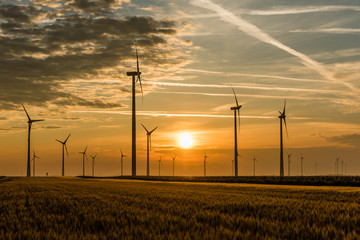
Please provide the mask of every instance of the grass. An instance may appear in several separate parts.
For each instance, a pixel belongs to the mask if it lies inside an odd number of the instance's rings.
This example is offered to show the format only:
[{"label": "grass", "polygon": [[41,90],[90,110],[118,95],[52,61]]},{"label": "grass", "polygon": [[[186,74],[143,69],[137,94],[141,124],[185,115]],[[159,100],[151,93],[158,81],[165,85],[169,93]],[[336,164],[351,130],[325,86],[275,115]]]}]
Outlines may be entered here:
[{"label": "grass", "polygon": [[4,178],[8,181],[0,181],[0,239],[7,239],[118,239],[276,239],[360,239],[360,188],[352,187],[277,186],[273,185],[214,183],[168,182],[132,180],[86,179],[65,177],[61,178]]}]

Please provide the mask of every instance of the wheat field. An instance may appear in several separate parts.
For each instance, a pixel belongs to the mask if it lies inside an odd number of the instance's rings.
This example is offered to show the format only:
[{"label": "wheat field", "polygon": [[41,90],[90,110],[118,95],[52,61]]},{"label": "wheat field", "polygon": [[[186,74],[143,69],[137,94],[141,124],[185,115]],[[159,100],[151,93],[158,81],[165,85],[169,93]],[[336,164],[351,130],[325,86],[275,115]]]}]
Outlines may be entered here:
[{"label": "wheat field", "polygon": [[27,178],[0,178],[0,239],[7,239],[265,239],[353,239],[360,238],[360,187],[286,186],[251,184],[209,183],[195,183],[156,181],[96,179],[85,179],[69,177]]}]

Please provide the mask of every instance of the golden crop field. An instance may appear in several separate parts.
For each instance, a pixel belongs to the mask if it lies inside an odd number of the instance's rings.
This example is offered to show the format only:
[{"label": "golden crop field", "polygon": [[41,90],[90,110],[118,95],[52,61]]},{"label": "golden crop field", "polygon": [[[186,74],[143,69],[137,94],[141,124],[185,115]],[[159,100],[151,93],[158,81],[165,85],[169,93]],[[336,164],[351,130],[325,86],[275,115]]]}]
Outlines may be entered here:
[{"label": "golden crop field", "polygon": [[166,239],[332,239],[360,239],[360,188],[350,187],[281,186],[248,184],[167,182],[159,181],[82,179],[69,177],[57,178],[0,178],[0,239]]}]

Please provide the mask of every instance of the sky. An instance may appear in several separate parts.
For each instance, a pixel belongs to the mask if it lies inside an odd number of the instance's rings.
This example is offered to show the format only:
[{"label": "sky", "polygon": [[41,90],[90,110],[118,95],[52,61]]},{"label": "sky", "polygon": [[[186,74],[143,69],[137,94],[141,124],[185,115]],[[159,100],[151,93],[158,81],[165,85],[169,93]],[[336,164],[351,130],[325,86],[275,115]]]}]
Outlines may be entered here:
[{"label": "sky", "polygon": [[[231,176],[234,145],[234,118],[230,107],[235,106],[233,88],[241,105],[241,125],[238,143],[239,155],[239,175],[252,175],[255,157],[256,175],[279,175],[280,114],[286,98],[286,108],[288,137],[284,136],[285,176],[289,168],[287,153],[292,153],[290,161],[290,175],[299,175],[301,154],[304,158],[303,165],[304,175],[334,175],[336,158],[340,156],[339,173],[358,175],[360,171],[360,125],[360,80],[360,5],[358,1],[327,1],[195,0],[168,1],[158,0],[80,0],[61,1],[39,0],[3,0],[0,4],[0,175],[24,176],[26,172],[27,136],[27,118],[20,104],[25,106],[32,119],[46,119],[33,124],[31,147],[41,159],[36,159],[36,175],[61,175],[61,145],[55,139],[64,140],[71,133],[68,143],[69,157],[65,157],[65,176],[77,176],[82,174],[82,153],[87,145],[89,155],[97,154],[95,161],[95,176],[114,176],[120,174],[120,148],[128,157],[124,157],[124,174],[131,174],[131,79],[125,72],[136,71],[134,40],[138,47],[143,95],[137,83],[137,175],[146,174],[146,133],[141,124],[150,129],[158,127],[152,134],[152,148],[150,154],[150,175],[158,175],[161,156],[161,175],[172,175],[172,156],[176,156],[174,174],[184,176],[203,175],[204,153],[207,157],[207,175]],[[187,133],[193,138],[193,145],[187,149],[179,146],[179,135]],[[91,160],[85,162],[87,176],[91,174]]]}]

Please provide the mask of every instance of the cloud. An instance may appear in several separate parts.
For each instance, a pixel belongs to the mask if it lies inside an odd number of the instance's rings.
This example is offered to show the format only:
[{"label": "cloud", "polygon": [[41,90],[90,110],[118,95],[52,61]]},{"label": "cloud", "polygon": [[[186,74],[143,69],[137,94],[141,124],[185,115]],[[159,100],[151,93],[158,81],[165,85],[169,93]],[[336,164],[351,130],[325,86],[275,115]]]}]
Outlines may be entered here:
[{"label": "cloud", "polygon": [[[115,97],[105,99],[103,95],[114,95],[114,87],[98,91],[94,89],[102,89],[101,83],[85,89],[81,83],[77,85],[77,89],[67,87],[77,80],[95,81],[95,79],[120,78],[126,78],[126,71],[130,68],[135,69],[134,48],[134,39],[137,39],[141,63],[148,68],[174,67],[183,65],[186,61],[186,54],[182,53],[183,47],[189,47],[182,41],[171,41],[176,37],[177,23],[169,19],[157,19],[150,17],[132,16],[127,17],[100,12],[105,9],[113,11],[110,7],[120,3],[125,3],[129,1],[111,0],[89,1],[71,1],[63,5],[52,5],[47,1],[36,0],[37,5],[32,6],[11,4],[1,5],[0,14],[0,109],[15,109],[22,103],[44,106],[51,104],[70,106],[83,106],[97,108],[116,108],[125,106],[119,102],[124,94],[128,96],[129,91],[124,84],[114,83],[118,90]],[[173,61],[166,62],[161,58],[165,55],[171,56]],[[82,12],[86,11],[97,12],[96,17]],[[39,22],[39,16],[45,15],[46,20]],[[101,8],[96,10],[94,6]]]},{"label": "cloud", "polygon": [[302,30],[298,29],[296,30],[292,30],[289,32],[302,33],[321,33],[338,34],[360,34],[360,29],[358,28],[327,28],[325,29],[316,29]]},{"label": "cloud", "polygon": [[348,146],[355,147],[359,147],[360,145],[360,134],[356,133],[352,134],[347,134],[336,136],[328,137],[328,140],[339,143],[344,144]]},{"label": "cloud", "polygon": [[341,94],[342,92],[334,90],[309,89],[299,88],[290,88],[278,87],[266,86],[251,84],[253,85],[227,84],[229,85],[213,84],[204,84],[188,83],[166,82],[147,81],[143,81],[145,85],[146,84],[152,84],[162,86],[183,87],[204,88],[220,88],[224,89],[231,88],[248,89],[253,90],[274,91],[296,92],[314,93],[331,94]]},{"label": "cloud", "polygon": [[[274,46],[300,59],[303,64],[309,68],[315,71],[326,79],[334,81],[339,81],[333,77],[333,74],[329,71],[322,65],[318,62],[312,59],[308,56],[295,50],[275,39],[268,34],[264,32],[256,26],[250,23],[235,15],[231,12],[212,2],[208,0],[190,0],[190,3],[196,6],[210,10],[216,12],[223,21],[234,25],[238,27],[238,29],[242,31],[246,34],[256,39]],[[340,81],[343,85],[355,91],[355,88],[352,84],[342,81]]]},{"label": "cloud", "polygon": [[328,6],[294,6],[290,8],[289,7],[281,6],[277,6],[272,8],[274,9],[266,10],[255,10],[245,11],[243,12],[244,14],[255,15],[270,16],[268,15],[281,15],[298,14],[311,13],[320,12],[324,12],[345,11],[360,11],[360,7],[358,6],[352,6],[334,5],[330,5]]}]

